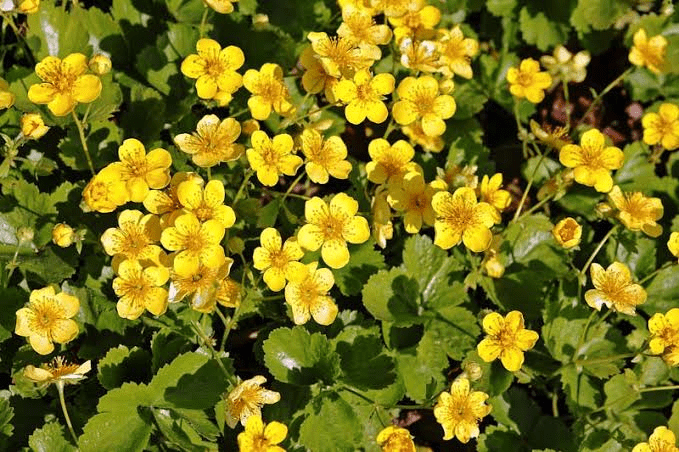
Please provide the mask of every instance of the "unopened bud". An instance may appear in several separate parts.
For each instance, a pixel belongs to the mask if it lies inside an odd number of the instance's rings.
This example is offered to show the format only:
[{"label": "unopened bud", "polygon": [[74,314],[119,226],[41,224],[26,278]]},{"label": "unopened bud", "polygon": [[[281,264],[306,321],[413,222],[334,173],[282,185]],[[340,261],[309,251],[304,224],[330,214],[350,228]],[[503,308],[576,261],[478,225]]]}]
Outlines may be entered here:
[{"label": "unopened bud", "polygon": [[18,9],[20,13],[27,14],[32,14],[38,12],[40,4],[40,0],[24,0],[19,4]]},{"label": "unopened bud", "polygon": [[72,227],[64,223],[60,223],[55,225],[52,231],[52,240],[58,247],[66,248],[72,245],[76,238],[76,234]]},{"label": "unopened bud", "polygon": [[483,372],[481,366],[477,362],[471,361],[464,364],[463,370],[466,375],[470,381],[477,381],[483,376]]},{"label": "unopened bud", "polygon": [[252,20],[254,30],[259,31],[266,29],[269,24],[269,19],[268,15],[264,14],[255,14]]},{"label": "unopened bud", "polygon": [[45,135],[49,129],[49,127],[45,125],[43,120],[40,114],[34,113],[29,114],[24,114],[21,118],[21,129],[23,134],[26,138],[33,139],[38,139]]},{"label": "unopened bud", "polygon": [[228,248],[231,252],[235,254],[239,254],[243,252],[245,245],[244,246],[244,241],[238,237],[231,237],[228,241]]},{"label": "unopened bud", "polygon": [[483,261],[483,268],[487,275],[492,278],[497,279],[501,278],[504,274],[505,270],[505,267],[496,256],[494,256],[487,259]]},{"label": "unopened bud", "polygon": [[95,54],[89,61],[88,65],[90,70],[94,73],[100,76],[104,75],[111,71],[112,65],[110,58],[102,54]]},{"label": "unopened bud", "polygon": [[19,227],[21,228],[17,229],[16,236],[19,242],[21,243],[30,242],[33,240],[34,236],[34,231],[32,228],[28,227]]},{"label": "unopened bud", "polygon": [[249,119],[242,122],[241,123],[241,130],[243,135],[250,136],[256,131],[260,130],[260,126],[258,121],[254,119]]}]

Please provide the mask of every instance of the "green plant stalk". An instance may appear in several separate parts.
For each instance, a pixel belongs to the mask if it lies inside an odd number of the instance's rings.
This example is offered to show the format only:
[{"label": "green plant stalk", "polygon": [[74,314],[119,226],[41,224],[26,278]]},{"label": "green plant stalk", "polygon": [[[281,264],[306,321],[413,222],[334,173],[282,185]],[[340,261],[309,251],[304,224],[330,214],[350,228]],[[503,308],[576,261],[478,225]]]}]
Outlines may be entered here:
[{"label": "green plant stalk", "polygon": [[64,387],[65,385],[63,381],[57,381],[56,386],[58,391],[60,403],[69,431],[76,445],[78,444],[78,439],[73,428],[71,420],[68,413],[64,395]]},{"label": "green plant stalk", "polygon": [[95,176],[96,172],[94,168],[93,162],[90,155],[85,135],[83,123],[79,119],[77,115],[73,109],[72,111],[72,116],[78,130],[81,143],[89,168],[93,176]]},{"label": "green plant stalk", "polygon": [[673,261],[669,261],[662,265],[662,266],[655,270],[651,273],[647,275],[638,282],[639,285],[642,285],[649,280],[655,276],[661,271],[675,264],[675,262]]},{"label": "green plant stalk", "polygon": [[566,103],[566,107],[565,107],[567,119],[566,124],[566,130],[570,130],[571,122],[571,110],[570,106],[569,93],[568,83],[565,79],[561,81],[563,82],[562,83],[564,95],[564,99]]},{"label": "green plant stalk", "polygon": [[256,172],[250,168],[246,173],[242,182],[232,202],[232,204],[234,207],[243,194],[249,180],[253,175]]},{"label": "green plant stalk", "polygon": [[209,11],[209,7],[206,5],[204,5],[204,11],[202,15],[200,24],[199,29],[199,35],[202,39],[205,35],[205,27]]},{"label": "green plant stalk", "polygon": [[607,93],[611,90],[621,81],[628,75],[630,74],[634,67],[633,65],[622,73],[601,91],[592,101],[590,105],[576,125],[580,125],[596,106]]},{"label": "green plant stalk", "polygon": [[597,247],[590,256],[583,267],[578,274],[581,279],[585,275],[587,270],[602,248],[616,230],[617,226],[614,225],[609,231],[603,238],[600,242]]},{"label": "green plant stalk", "polygon": [[288,188],[281,198],[281,204],[285,202],[286,198],[290,195],[292,191],[300,182],[305,175],[306,174],[304,170],[302,169],[301,173],[291,182]]},{"label": "green plant stalk", "polygon": [[522,214],[520,215],[518,219],[520,219],[531,214],[554,198],[556,194],[551,194],[533,206],[528,210]]},{"label": "green plant stalk", "polygon": [[534,181],[536,175],[538,170],[542,164],[548,152],[548,150],[542,153],[538,162],[532,173],[525,190],[520,201],[512,221],[513,222],[518,220],[520,216],[521,212]]},{"label": "green plant stalk", "polygon": [[514,114],[516,122],[517,128],[517,133],[522,136],[521,142],[522,140],[522,153],[524,158],[528,157],[527,156],[527,145],[528,145],[525,133],[521,132],[525,129],[521,123],[519,115],[519,100],[514,97]]},{"label": "green plant stalk", "polygon": [[213,358],[216,362],[229,382],[231,382],[234,386],[237,385],[237,381],[235,380],[234,376],[229,373],[222,362],[212,344],[210,338],[206,336],[199,324],[193,319],[192,323],[195,330],[203,342],[210,350]]},{"label": "green plant stalk", "polygon": [[668,385],[664,386],[660,386],[656,387],[638,389],[640,393],[657,391],[674,390],[679,389],[679,385]]}]

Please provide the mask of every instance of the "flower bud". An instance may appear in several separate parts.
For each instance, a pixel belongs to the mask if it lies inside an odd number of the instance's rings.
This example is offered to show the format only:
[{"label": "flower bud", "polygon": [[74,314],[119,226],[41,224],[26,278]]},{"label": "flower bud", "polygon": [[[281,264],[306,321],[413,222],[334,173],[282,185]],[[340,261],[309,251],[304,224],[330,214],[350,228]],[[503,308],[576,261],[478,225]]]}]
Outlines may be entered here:
[{"label": "flower bud", "polygon": [[609,203],[605,202],[600,202],[602,203],[598,203],[595,207],[595,211],[598,216],[602,218],[609,218],[614,216],[615,214],[615,209]]},{"label": "flower bud", "polygon": [[111,71],[112,67],[112,63],[109,57],[105,55],[101,54],[95,54],[89,61],[88,65],[90,70],[97,75],[101,76],[106,74]]},{"label": "flower bud", "polygon": [[483,263],[483,268],[487,275],[492,278],[499,279],[504,275],[505,267],[496,256],[492,256],[492,257],[485,259]]},{"label": "flower bud", "polygon": [[454,88],[454,83],[452,79],[444,79],[439,82],[439,88],[441,93],[444,94],[449,94],[453,92]]},{"label": "flower bud", "polygon": [[254,30],[257,31],[261,31],[265,29],[266,29],[269,24],[269,19],[268,15],[264,14],[255,14],[252,20]]},{"label": "flower bud", "polygon": [[477,381],[482,377],[483,373],[481,366],[477,362],[471,361],[466,363],[465,363],[463,367],[463,371],[466,375],[470,381]]},{"label": "flower bud", "polygon": [[4,79],[0,78],[0,109],[6,109],[11,107],[14,103],[15,99],[15,95],[9,91],[9,85]]},{"label": "flower bud", "polygon": [[242,134],[248,136],[252,135],[255,131],[260,130],[260,126],[258,121],[254,119],[249,119],[242,122],[241,121],[241,126]]},{"label": "flower bud", "polygon": [[27,14],[32,14],[38,12],[40,4],[40,0],[24,0],[19,3],[18,9],[20,13]]},{"label": "flower bud", "polygon": [[582,232],[582,228],[572,217],[567,217],[556,224],[552,230],[552,233],[559,245],[566,249],[572,248],[580,243]]},{"label": "flower bud", "polygon": [[24,114],[21,118],[21,129],[23,134],[26,138],[33,139],[38,139],[45,135],[49,129],[49,127],[45,125],[43,120],[40,114],[36,113],[32,113],[30,114]]},{"label": "flower bud", "polygon": [[55,225],[52,231],[52,240],[58,247],[66,248],[72,245],[76,238],[76,234],[72,227],[64,223],[60,223]]},{"label": "flower bud", "polygon": [[32,228],[28,227],[22,227],[16,230],[16,236],[20,243],[30,242],[33,240],[34,236],[34,231]]},{"label": "flower bud", "polygon": [[244,242],[243,240],[238,237],[231,237],[228,241],[228,248],[231,253],[238,254],[242,253],[245,247]]}]

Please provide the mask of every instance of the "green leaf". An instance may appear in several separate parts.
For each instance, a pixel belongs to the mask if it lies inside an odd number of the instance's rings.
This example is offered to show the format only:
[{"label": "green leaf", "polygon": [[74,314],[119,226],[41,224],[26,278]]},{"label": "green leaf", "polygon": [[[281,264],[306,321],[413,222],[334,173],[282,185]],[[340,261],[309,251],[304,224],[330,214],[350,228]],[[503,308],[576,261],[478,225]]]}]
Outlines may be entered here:
[{"label": "green leaf", "polygon": [[57,56],[62,58],[72,53],[80,52],[89,55],[88,32],[81,24],[79,20],[73,20],[72,16],[62,8],[45,2],[37,13],[28,15],[27,21],[28,31],[26,38],[28,43],[37,59],[41,59],[49,55]]},{"label": "green leaf", "polygon": [[333,271],[335,282],[344,296],[351,296],[359,294],[361,290],[370,277],[379,270],[385,267],[383,255],[379,251],[375,250],[373,241],[351,248],[351,256],[348,264],[341,268]]},{"label": "green leaf", "polygon": [[69,250],[55,249],[50,247],[36,255],[23,257],[19,263],[19,269],[25,274],[31,274],[31,280],[40,281],[44,284],[59,283],[75,274],[75,268],[77,260],[77,256],[69,252]]},{"label": "green leaf", "polygon": [[389,270],[381,270],[369,278],[362,291],[363,302],[368,311],[378,320],[394,322],[400,325],[411,324],[419,320],[418,311],[418,301],[420,297],[416,280],[410,276],[405,270],[398,268],[393,268]]},{"label": "green leaf", "polygon": [[629,5],[625,2],[614,0],[578,0],[578,4],[571,14],[570,22],[578,31],[587,32],[592,29],[597,30],[605,30],[615,23],[616,20],[629,9]]},{"label": "green leaf", "polygon": [[13,287],[7,288],[0,288],[0,300],[2,300],[3,308],[0,314],[0,342],[1,342],[12,337],[13,335],[16,323],[16,311],[22,307],[28,300],[29,294],[19,288]]},{"label": "green leaf", "polygon": [[504,393],[510,386],[514,378],[514,374],[505,369],[499,360],[495,360],[489,363],[482,360],[479,356],[476,350],[471,350],[463,362],[462,369],[471,364],[479,366],[481,373],[481,378],[474,382],[475,389],[485,392],[492,397]]},{"label": "green leaf", "polygon": [[453,118],[457,121],[464,120],[472,118],[475,114],[482,110],[484,105],[488,99],[481,85],[476,80],[463,80],[456,83],[455,88],[452,94],[455,99],[457,108]]},{"label": "green leaf", "polygon": [[630,369],[626,369],[623,374],[616,375],[604,384],[605,402],[605,407],[616,412],[621,412],[630,406],[641,397],[637,385],[638,382],[635,374]]},{"label": "green leaf", "polygon": [[460,307],[447,307],[439,310],[437,317],[428,322],[425,326],[425,334],[430,334],[436,343],[440,344],[450,358],[460,361],[464,358],[468,351],[475,348],[480,329],[475,315],[468,310]]},{"label": "green leaf", "polygon": [[14,431],[14,428],[11,422],[14,416],[14,410],[9,401],[7,397],[2,396],[0,399],[0,446],[3,446],[7,440],[11,437]]},{"label": "green leaf", "polygon": [[142,381],[148,376],[149,370],[146,365],[149,361],[150,356],[149,352],[138,347],[134,347],[130,349],[123,345],[110,349],[105,356],[98,362],[97,369],[97,378],[104,388],[109,390],[121,386],[124,382],[133,381],[137,382]]},{"label": "green leaf", "polygon": [[610,262],[616,261],[624,263],[629,267],[636,280],[639,280],[651,273],[657,268],[656,261],[656,254],[657,240],[642,236],[637,233],[630,233],[626,230],[621,232],[633,236],[628,243],[632,246],[626,246],[626,242],[621,240],[619,244],[614,241],[609,242],[606,247],[606,253]]},{"label": "green leaf", "polygon": [[510,16],[517,5],[517,0],[488,0],[486,3],[486,7],[493,15],[500,16]]},{"label": "green leaf", "polygon": [[217,445],[202,440],[200,435],[189,422],[187,422],[173,410],[163,409],[154,409],[151,410],[156,425],[164,437],[168,442],[177,446],[182,450],[197,450],[216,449]]},{"label": "green leaf", "polygon": [[557,45],[567,42],[570,28],[567,24],[561,23],[554,20],[547,16],[544,11],[537,11],[527,7],[521,9],[519,16],[519,24],[523,38],[527,43],[537,46],[541,51],[545,52]]},{"label": "green leaf", "polygon": [[341,365],[342,375],[341,379],[348,384],[360,390],[379,389],[389,386],[396,381],[395,363],[392,357],[387,355],[378,332],[367,330],[361,327],[347,327],[333,340]]},{"label": "green leaf", "polygon": [[575,412],[580,412],[584,409],[588,409],[592,410],[600,407],[603,400],[603,396],[593,377],[580,372],[573,366],[569,366],[561,369],[561,379],[569,408]]},{"label": "green leaf", "polygon": [[649,156],[645,146],[640,141],[627,145],[623,150],[625,157],[623,165],[615,174],[615,182],[624,191],[638,191],[647,192],[653,189],[657,185],[658,179],[655,173],[655,166],[648,161]]},{"label": "green leaf", "polygon": [[300,426],[299,435],[299,442],[307,448],[316,452],[354,451],[358,445],[359,435],[362,430],[362,421],[358,418],[349,404],[334,392],[326,392],[312,401],[309,414]]},{"label": "green leaf", "polygon": [[29,438],[28,443],[32,451],[37,452],[70,452],[78,450],[65,438],[64,428],[58,422],[50,422],[52,423],[47,423],[41,428],[35,430]]},{"label": "green leaf", "polygon": [[649,315],[652,315],[659,312],[664,313],[670,309],[676,307],[676,300],[679,299],[679,266],[675,265],[661,270],[646,287],[647,297],[646,302],[638,307]]},{"label": "green leaf", "polygon": [[297,326],[293,328],[280,328],[273,331],[263,343],[264,357],[265,364],[273,376],[283,382],[301,385],[308,385],[320,381],[327,384],[335,380],[339,373],[340,363],[340,357],[334,350],[327,338],[321,333],[310,334],[302,327]]},{"label": "green leaf", "polygon": [[445,352],[442,348],[438,334],[424,331],[425,333],[417,346],[409,349],[401,350],[395,355],[397,362],[399,373],[402,377],[408,397],[418,402],[423,402],[442,390],[446,385],[446,379],[442,372],[448,365],[448,360]]}]

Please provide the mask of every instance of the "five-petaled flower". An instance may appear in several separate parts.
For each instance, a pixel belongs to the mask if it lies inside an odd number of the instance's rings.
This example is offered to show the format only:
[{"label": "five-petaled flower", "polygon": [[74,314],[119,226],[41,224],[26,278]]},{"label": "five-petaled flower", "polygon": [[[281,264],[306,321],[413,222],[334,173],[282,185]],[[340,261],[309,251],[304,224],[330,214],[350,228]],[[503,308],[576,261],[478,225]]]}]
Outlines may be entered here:
[{"label": "five-petaled flower", "polygon": [[197,53],[188,55],[181,64],[181,73],[190,78],[197,79],[195,84],[198,96],[203,99],[216,99],[222,106],[229,103],[233,95],[243,84],[243,77],[235,71],[244,64],[244,55],[241,49],[235,46],[229,46],[223,49],[217,41],[204,38],[199,40],[196,45]]},{"label": "five-petaled flower", "polygon": [[287,435],[287,427],[283,424],[275,421],[265,425],[260,415],[252,415],[247,420],[244,431],[238,434],[237,439],[239,448],[239,452],[286,452],[283,448],[278,445],[284,440]]},{"label": "five-petaled flower", "polygon": [[285,288],[285,300],[291,307],[294,323],[298,325],[305,324],[310,318],[322,325],[330,325],[336,319],[338,308],[333,299],[327,294],[334,284],[334,277],[330,269],[324,268],[318,268],[318,261],[309,264],[295,267],[287,273],[290,281]]},{"label": "five-petaled flower", "polygon": [[243,153],[244,149],[243,145],[234,143],[241,133],[241,125],[234,118],[228,118],[220,121],[216,115],[211,114],[205,116],[199,120],[195,132],[191,134],[185,133],[175,136],[174,141],[180,150],[190,155],[193,162],[200,167],[211,167],[223,162],[228,162],[238,159]]},{"label": "five-petaled flower", "polygon": [[440,30],[437,41],[438,51],[440,55],[438,63],[441,71],[447,77],[453,77],[455,74],[467,79],[471,79],[473,74],[471,66],[471,60],[478,52],[479,46],[478,41],[471,38],[465,38],[459,26],[459,25],[450,30]]},{"label": "five-petaled flower", "polygon": [[212,180],[206,184],[204,188],[192,181],[187,181],[180,183],[177,192],[177,197],[185,212],[193,213],[200,222],[204,222],[210,220],[216,220],[225,228],[229,228],[233,226],[235,222],[235,213],[231,207],[224,205],[225,193],[223,183],[217,180]]},{"label": "five-petaled flower", "polygon": [[395,83],[394,75],[386,73],[378,74],[373,77],[368,69],[357,72],[353,78],[340,81],[336,86],[334,92],[339,99],[348,104],[345,109],[345,115],[348,121],[353,124],[361,124],[366,118],[375,123],[381,123],[385,121],[388,116],[388,110],[384,102],[384,96],[393,92]]},{"label": "five-petaled flower", "polygon": [[623,224],[627,228],[633,231],[641,231],[653,238],[661,236],[663,228],[656,222],[663,216],[664,210],[661,200],[655,197],[646,197],[641,192],[623,193],[620,188],[616,185],[612,189],[608,195],[615,208],[618,209],[618,218]]},{"label": "five-petaled flower", "polygon": [[509,89],[511,94],[520,99],[525,97],[530,103],[540,103],[544,98],[544,90],[550,87],[552,79],[548,72],[540,72],[540,66],[538,62],[530,58],[521,61],[518,69],[514,67],[509,68],[506,78],[510,85]]},{"label": "five-petaled flower", "polygon": [[584,185],[593,187],[599,192],[608,193],[613,186],[613,180],[610,171],[621,168],[624,160],[624,154],[619,148],[612,146],[605,146],[605,139],[603,134],[595,128],[584,133],[581,138],[580,145],[567,144],[560,148],[559,160],[566,167],[573,168],[575,181]]},{"label": "five-petaled flower", "polygon": [[307,37],[311,43],[312,49],[317,55],[327,74],[338,79],[341,77],[352,77],[357,71],[369,68],[374,60],[370,55],[366,55],[363,50],[359,47],[358,43],[351,39],[342,37],[328,37],[326,33],[322,32],[310,32]]},{"label": "five-petaled flower", "polygon": [[440,93],[439,83],[432,76],[423,76],[418,78],[410,77],[405,78],[399,85],[397,89],[399,100],[394,104],[392,112],[394,119],[398,124],[408,125],[420,120],[422,129],[427,136],[439,136],[443,134],[446,128],[444,120],[452,117],[456,110],[456,103],[452,96]]},{"label": "five-petaled flower", "polygon": [[83,199],[87,207],[92,210],[103,213],[108,213],[125,204],[130,200],[125,181],[121,180],[119,170],[109,164],[93,177],[83,191]]},{"label": "five-petaled flower", "polygon": [[161,230],[159,220],[157,216],[150,214],[145,215],[137,210],[125,210],[119,214],[118,223],[118,228],[109,228],[101,235],[101,242],[106,253],[111,256],[119,256],[118,259],[149,260],[157,263],[162,251],[160,247],[156,244],[160,238]]},{"label": "five-petaled flower", "polygon": [[229,289],[229,274],[233,259],[226,257],[223,265],[217,268],[210,268],[201,264],[196,272],[186,276],[179,275],[175,271],[170,272],[170,285],[168,293],[168,303],[174,303],[178,302],[190,296],[189,303],[192,309],[199,312],[208,313],[213,312],[217,301],[225,305],[229,303],[220,302],[220,291]]},{"label": "five-petaled flower", "polygon": [[470,439],[478,437],[480,431],[478,425],[479,421],[491,412],[492,407],[484,402],[490,397],[486,393],[479,391],[471,391],[469,379],[460,376],[452,383],[450,392],[442,392],[434,408],[434,416],[444,430],[443,440],[449,440],[455,437],[463,443],[468,443]]},{"label": "five-petaled flower", "polygon": [[679,448],[676,447],[676,439],[675,435],[671,430],[664,426],[660,426],[655,428],[648,441],[637,444],[632,450],[632,452],[679,452]]},{"label": "five-petaled flower", "polygon": [[618,262],[614,262],[605,269],[597,263],[593,263],[590,268],[590,272],[593,284],[595,288],[588,290],[585,294],[585,300],[589,306],[600,311],[602,306],[605,305],[610,309],[629,315],[635,315],[635,309],[636,305],[643,304],[647,296],[646,292],[642,286],[638,284],[632,283],[632,276],[630,270],[625,264]]},{"label": "five-petaled flower", "polygon": [[264,281],[271,290],[275,292],[282,290],[285,287],[286,279],[290,279],[290,275],[299,272],[304,265],[298,261],[303,257],[304,253],[298,243],[296,238],[289,238],[283,243],[280,233],[274,228],[269,227],[263,230],[260,236],[260,240],[261,246],[256,248],[253,252],[253,264],[256,269],[264,272],[263,277]]},{"label": "five-petaled flower", "polygon": [[662,355],[663,360],[671,366],[679,366],[679,308],[672,308],[666,314],[658,313],[654,314],[648,321],[648,329],[650,333],[649,342],[649,349],[651,354],[658,355]]},{"label": "five-petaled flower", "polygon": [[414,148],[407,142],[403,140],[399,140],[391,146],[387,140],[382,138],[378,138],[371,141],[368,147],[368,151],[372,160],[365,165],[368,180],[377,184],[399,184],[403,176],[409,172],[418,170],[419,166],[415,163],[411,162],[415,153]]},{"label": "five-petaled flower", "polygon": [[30,380],[42,386],[48,385],[53,383],[62,385],[79,383],[91,369],[91,361],[89,360],[81,364],[68,364],[63,356],[58,356],[49,363],[42,364],[39,368],[29,364],[24,370],[24,376]]},{"label": "five-petaled flower", "polygon": [[511,194],[507,190],[501,189],[503,182],[503,175],[500,173],[496,173],[490,178],[486,175],[483,176],[478,190],[480,199],[481,201],[486,202],[494,207],[499,212],[501,212],[511,205]]},{"label": "five-petaled flower", "polygon": [[669,103],[663,103],[659,108],[658,113],[648,113],[643,116],[642,123],[644,129],[643,136],[643,140],[646,144],[651,145],[660,144],[665,150],[673,150],[679,147],[679,106]]},{"label": "five-petaled flower", "polygon": [[292,154],[294,146],[294,142],[291,136],[287,134],[279,134],[270,139],[265,132],[258,130],[253,133],[251,139],[252,148],[246,151],[247,158],[253,170],[255,170],[259,181],[266,186],[274,186],[278,181],[279,175],[283,174],[291,176],[295,174],[304,161],[299,156]]},{"label": "five-petaled flower", "polygon": [[250,379],[243,381],[239,384],[225,397],[226,405],[225,411],[227,424],[230,428],[234,428],[239,421],[244,427],[251,416],[259,416],[261,419],[261,407],[265,404],[274,404],[280,400],[280,393],[262,388],[261,385],[267,381],[265,377],[258,375]]},{"label": "five-petaled flower", "polygon": [[118,265],[118,276],[113,281],[112,285],[115,293],[120,298],[117,304],[117,311],[120,317],[132,320],[137,319],[146,310],[157,316],[162,314],[166,311],[168,303],[168,291],[163,287],[169,278],[169,270],[162,266],[151,265],[145,268],[136,260],[127,259]]},{"label": "five-petaled flower", "polygon": [[374,19],[371,13],[362,8],[357,7],[353,5],[348,5],[342,9],[342,17],[343,21],[337,31],[337,36],[356,42],[364,54],[369,55],[371,59],[378,60],[381,58],[382,54],[378,46],[388,44],[392,36],[392,32],[388,25],[384,24],[376,24]]},{"label": "five-petaled flower", "polygon": [[395,210],[404,212],[404,217],[403,219],[406,232],[413,234],[418,233],[424,223],[428,226],[433,226],[435,222],[435,213],[431,203],[433,195],[437,192],[437,189],[426,183],[422,174],[417,171],[412,171],[405,175],[401,184],[390,188],[388,196],[388,202]]},{"label": "five-petaled flower", "polygon": [[537,332],[524,328],[524,319],[522,313],[518,311],[511,311],[504,317],[498,313],[493,312],[486,315],[482,322],[483,328],[487,335],[477,346],[477,352],[484,361],[491,362],[499,357],[504,367],[511,372],[519,371],[524,361],[524,352],[534,347],[539,337]]},{"label": "five-petaled flower", "polygon": [[631,63],[637,66],[644,66],[657,75],[662,72],[665,61],[665,55],[668,42],[664,36],[658,35],[648,38],[645,30],[641,28],[635,32],[633,39],[633,46],[630,50],[628,58]]},{"label": "five-petaled flower", "polygon": [[270,115],[272,110],[281,115],[286,116],[292,115],[295,111],[294,105],[290,103],[288,90],[283,81],[283,71],[279,65],[271,63],[265,63],[260,70],[250,69],[243,75],[243,83],[245,87],[252,95],[248,100],[248,104],[252,117],[257,120],[266,120]]},{"label": "five-petaled flower", "polygon": [[381,448],[383,452],[416,452],[415,446],[409,431],[407,429],[399,427],[393,425],[389,425],[380,431],[376,437],[376,441]]},{"label": "five-petaled flower", "polygon": [[346,242],[357,244],[367,241],[370,236],[370,229],[366,219],[357,215],[358,209],[358,201],[343,193],[339,193],[332,198],[329,205],[319,197],[314,197],[305,202],[305,217],[307,222],[299,231],[297,236],[300,245],[308,250],[315,251],[321,248],[321,255],[324,262],[332,268],[338,269],[343,267],[349,262],[350,254]]},{"label": "five-petaled flower", "polygon": [[347,179],[352,168],[351,163],[346,159],[347,155],[347,148],[341,137],[337,136],[333,136],[325,140],[317,130],[310,128],[306,128],[301,135],[301,149],[307,160],[305,167],[307,174],[312,181],[316,183],[323,184],[327,183],[330,175],[338,179]]}]

